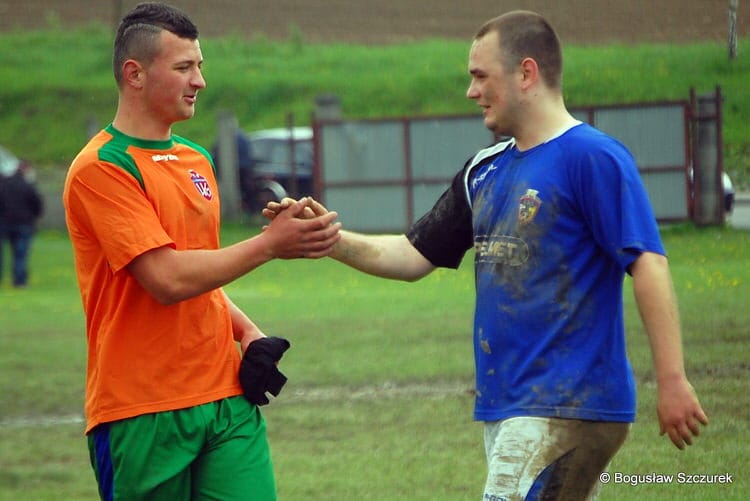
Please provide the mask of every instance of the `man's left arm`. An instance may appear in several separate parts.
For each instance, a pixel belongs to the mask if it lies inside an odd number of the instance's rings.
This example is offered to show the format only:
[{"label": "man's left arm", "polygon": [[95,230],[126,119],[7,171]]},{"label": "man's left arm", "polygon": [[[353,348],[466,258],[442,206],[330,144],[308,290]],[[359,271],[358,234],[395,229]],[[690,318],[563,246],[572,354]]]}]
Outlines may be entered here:
[{"label": "man's left arm", "polygon": [[278,370],[278,364],[284,353],[290,346],[289,340],[278,337],[267,337],[250,319],[245,313],[240,310],[222,290],[230,312],[234,340],[240,343],[242,358],[238,376],[245,398],[254,405],[265,405],[269,403],[268,393],[277,397],[288,379]]},{"label": "man's left arm", "polygon": [[700,434],[699,424],[708,425],[708,419],[701,406],[694,390],[688,381],[685,373],[680,326],[676,297],[666,256],[644,251],[631,266],[635,299],[648,336],[653,359],[657,388],[657,410],[661,434],[667,433],[676,447],[680,449],[692,444],[693,437]]},{"label": "man's left arm", "polygon": [[234,340],[240,343],[241,351],[244,354],[249,344],[256,340],[266,336],[257,326],[229,297],[226,293],[222,290],[229,309]]}]

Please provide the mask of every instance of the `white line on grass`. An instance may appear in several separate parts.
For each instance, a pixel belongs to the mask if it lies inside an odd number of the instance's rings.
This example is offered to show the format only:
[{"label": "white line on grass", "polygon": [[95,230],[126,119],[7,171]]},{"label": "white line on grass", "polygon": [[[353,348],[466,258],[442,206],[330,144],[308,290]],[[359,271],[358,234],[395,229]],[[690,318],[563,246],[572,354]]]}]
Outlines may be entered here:
[{"label": "white line on grass", "polygon": [[[276,405],[290,405],[308,402],[322,402],[369,399],[410,398],[414,397],[441,398],[462,395],[473,395],[473,390],[469,382],[457,382],[419,383],[401,384],[388,382],[378,385],[358,386],[348,387],[344,386],[314,387],[289,389],[281,394]],[[53,416],[49,415],[24,416],[0,419],[0,428],[7,429],[11,428],[15,429],[61,425],[83,424],[85,420],[82,414]]]}]

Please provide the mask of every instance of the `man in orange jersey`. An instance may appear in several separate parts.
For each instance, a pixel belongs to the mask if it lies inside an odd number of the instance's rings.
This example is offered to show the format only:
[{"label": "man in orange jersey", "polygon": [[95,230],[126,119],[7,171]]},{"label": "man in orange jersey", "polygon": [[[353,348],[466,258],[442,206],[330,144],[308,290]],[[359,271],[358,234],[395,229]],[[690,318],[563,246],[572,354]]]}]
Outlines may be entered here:
[{"label": "man in orange jersey", "polygon": [[120,94],[114,121],[94,137],[73,161],[66,180],[63,197],[86,321],[88,356],[86,391],[86,434],[102,500],[276,499],[276,488],[263,418],[257,406],[245,399],[238,375],[241,362],[237,346],[245,353],[251,343],[271,341],[225,294],[221,287],[274,258],[320,257],[328,255],[339,236],[334,214],[305,220],[298,217],[310,203],[305,199],[271,223],[263,233],[225,248],[219,246],[220,210],[213,160],[204,148],[172,134],[172,124],[193,117],[197,95],[206,86],[201,69],[203,60],[196,27],[185,13],[163,3],[141,3],[122,18],[114,43],[113,70]]}]

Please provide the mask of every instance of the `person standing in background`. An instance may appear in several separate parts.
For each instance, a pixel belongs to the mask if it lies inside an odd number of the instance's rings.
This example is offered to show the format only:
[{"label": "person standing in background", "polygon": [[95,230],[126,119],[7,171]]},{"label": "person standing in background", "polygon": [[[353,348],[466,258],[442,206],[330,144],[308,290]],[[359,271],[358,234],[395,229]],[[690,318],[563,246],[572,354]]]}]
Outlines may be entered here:
[{"label": "person standing in background", "polygon": [[6,241],[9,245],[12,261],[11,272],[13,287],[22,289],[28,285],[29,275],[29,260],[32,242],[36,229],[36,223],[43,213],[44,207],[43,198],[34,183],[31,167],[26,161],[20,161],[15,171],[8,176],[0,173],[0,282],[2,282],[3,270],[3,254]]}]

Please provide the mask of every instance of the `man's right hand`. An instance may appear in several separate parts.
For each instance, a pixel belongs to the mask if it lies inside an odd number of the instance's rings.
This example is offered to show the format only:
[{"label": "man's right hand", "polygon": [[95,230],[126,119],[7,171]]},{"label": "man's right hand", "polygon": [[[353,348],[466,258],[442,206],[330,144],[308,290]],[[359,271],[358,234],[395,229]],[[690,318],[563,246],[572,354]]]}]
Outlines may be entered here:
[{"label": "man's right hand", "polygon": [[280,202],[271,202],[267,208],[263,210],[263,215],[269,219],[270,223],[263,228],[263,235],[268,240],[269,250],[274,258],[289,259],[302,257],[309,258],[320,258],[329,255],[340,236],[341,223],[334,222],[338,214],[334,212],[330,212],[321,205],[310,198],[304,198],[298,201],[286,198]]}]

